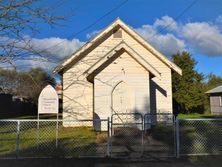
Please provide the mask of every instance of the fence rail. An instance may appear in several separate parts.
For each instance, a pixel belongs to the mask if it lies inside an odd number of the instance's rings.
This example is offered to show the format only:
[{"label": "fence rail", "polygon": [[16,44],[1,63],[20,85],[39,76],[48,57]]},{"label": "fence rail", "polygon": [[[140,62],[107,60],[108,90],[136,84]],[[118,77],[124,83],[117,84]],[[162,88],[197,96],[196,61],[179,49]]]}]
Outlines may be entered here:
[{"label": "fence rail", "polygon": [[[107,132],[99,132],[95,131],[92,127],[92,120],[64,120],[10,120],[0,120],[0,158],[13,158],[40,157],[94,157],[92,156],[101,157],[105,157],[107,154],[108,136]],[[108,126],[108,120],[98,120],[102,126]]]},{"label": "fence rail", "polygon": [[204,119],[177,119],[171,114],[148,114],[144,115],[138,114],[120,114],[118,116],[115,113],[111,118],[96,120],[0,120],[0,158],[4,158],[53,157],[126,157],[137,158],[141,157],[145,158],[160,157],[176,157],[194,155],[215,155],[222,154],[222,118]]}]

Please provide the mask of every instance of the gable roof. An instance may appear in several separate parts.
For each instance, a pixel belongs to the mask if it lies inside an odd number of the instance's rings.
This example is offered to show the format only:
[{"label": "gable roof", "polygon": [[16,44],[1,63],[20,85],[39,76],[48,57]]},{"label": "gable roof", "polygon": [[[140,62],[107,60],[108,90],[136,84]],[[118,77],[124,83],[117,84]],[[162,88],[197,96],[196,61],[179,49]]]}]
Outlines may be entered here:
[{"label": "gable roof", "polygon": [[139,54],[132,48],[126,43],[123,41],[122,41],[113,48],[99,60],[93,65],[84,72],[86,75],[87,73],[87,78],[91,78],[98,74],[100,72],[99,68],[104,64],[108,64],[106,62],[110,61],[110,63],[114,61],[114,60],[120,56],[121,55],[117,54],[123,50],[126,52],[148,71],[158,78],[160,79],[161,75],[161,73],[156,69],[147,61]]},{"label": "gable roof", "polygon": [[106,34],[113,30],[115,28],[119,26],[120,27],[126,31],[129,34],[142,45],[160,60],[170,68],[172,69],[179,74],[182,75],[182,71],[177,65],[172,62],[165,56],[158,51],[153,47],[139,35],[132,29],[123,22],[118,18],[116,20],[103,30],[96,36],[90,41],[84,45],[68,58],[64,60],[64,62],[57,66],[54,70],[55,73],[58,73],[65,69],[67,66],[73,62],[78,60],[81,59],[81,56],[83,52],[84,52],[92,46],[100,39]]},{"label": "gable roof", "polygon": [[219,86],[218,86],[206,92],[207,94],[216,93],[222,93],[222,85],[221,85]]}]

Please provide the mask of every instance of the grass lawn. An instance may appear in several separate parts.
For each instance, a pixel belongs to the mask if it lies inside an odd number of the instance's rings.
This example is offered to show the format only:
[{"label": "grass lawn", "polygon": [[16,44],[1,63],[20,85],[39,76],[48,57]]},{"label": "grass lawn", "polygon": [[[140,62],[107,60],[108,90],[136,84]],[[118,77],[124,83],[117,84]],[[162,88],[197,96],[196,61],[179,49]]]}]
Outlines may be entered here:
[{"label": "grass lawn", "polygon": [[179,126],[180,148],[180,154],[193,154],[197,155],[197,154],[201,155],[206,154],[214,155],[221,154],[222,152],[221,146],[222,132],[222,120],[218,119],[212,120],[213,119],[199,120],[191,119],[187,120],[182,118],[179,122]]},{"label": "grass lawn", "polygon": [[205,114],[193,113],[191,114],[179,114],[177,117],[181,119],[183,119],[190,118],[188,119],[192,118],[194,119],[197,118],[212,118],[217,117],[210,114]]},{"label": "grass lawn", "polygon": [[[16,122],[5,122],[4,125],[1,121],[0,130],[0,157],[16,157],[16,149],[20,150],[19,151],[19,157],[61,157],[68,157],[89,156],[98,155],[104,156],[106,149],[106,133],[102,133],[98,134],[92,128],[83,126],[79,127],[63,127],[61,122],[58,129],[58,133],[56,134],[56,122],[41,122],[37,130],[37,122],[22,122],[20,126],[19,140],[19,144],[16,148],[16,138],[18,137],[16,131],[17,126]],[[58,139],[57,146],[56,145],[56,135]]]}]

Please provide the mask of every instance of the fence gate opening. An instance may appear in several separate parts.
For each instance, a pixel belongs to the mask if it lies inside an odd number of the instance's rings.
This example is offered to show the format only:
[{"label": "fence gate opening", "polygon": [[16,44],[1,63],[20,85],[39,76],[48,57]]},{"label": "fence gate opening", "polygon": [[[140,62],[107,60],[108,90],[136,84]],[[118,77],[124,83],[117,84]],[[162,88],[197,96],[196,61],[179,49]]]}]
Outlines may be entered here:
[{"label": "fence gate opening", "polygon": [[119,113],[117,114],[113,114],[111,118],[111,157],[130,157],[134,158],[141,157],[143,152],[143,117],[141,114],[137,113]]},{"label": "fence gate opening", "polygon": [[176,147],[175,126],[175,120],[173,114],[169,113],[157,113],[155,114],[145,114],[144,117],[144,136],[143,151],[143,155],[145,158],[160,157],[175,157],[176,155]]}]

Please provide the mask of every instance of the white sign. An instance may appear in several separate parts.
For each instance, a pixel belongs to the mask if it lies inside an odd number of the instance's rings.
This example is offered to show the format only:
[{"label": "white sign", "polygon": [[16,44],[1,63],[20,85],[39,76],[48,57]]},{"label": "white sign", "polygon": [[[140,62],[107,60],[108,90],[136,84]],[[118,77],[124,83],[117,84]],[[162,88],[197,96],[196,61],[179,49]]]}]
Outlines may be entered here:
[{"label": "white sign", "polygon": [[38,103],[38,114],[58,114],[58,97],[57,93],[53,87],[51,85],[47,85],[41,92],[39,96]]}]

